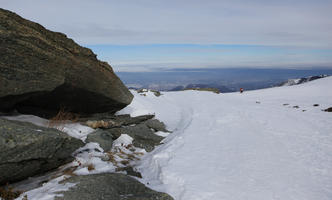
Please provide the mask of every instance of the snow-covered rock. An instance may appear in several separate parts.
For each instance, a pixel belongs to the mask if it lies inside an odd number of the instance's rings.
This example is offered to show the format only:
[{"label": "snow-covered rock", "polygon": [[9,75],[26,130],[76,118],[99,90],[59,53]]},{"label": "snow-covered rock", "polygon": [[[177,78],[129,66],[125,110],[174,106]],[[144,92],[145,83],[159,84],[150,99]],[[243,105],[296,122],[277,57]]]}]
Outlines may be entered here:
[{"label": "snow-covered rock", "polygon": [[303,78],[295,79],[290,79],[280,84],[279,86],[289,86],[296,85],[304,83],[315,80],[322,78],[328,77],[328,75],[319,75],[315,76],[311,76]]}]

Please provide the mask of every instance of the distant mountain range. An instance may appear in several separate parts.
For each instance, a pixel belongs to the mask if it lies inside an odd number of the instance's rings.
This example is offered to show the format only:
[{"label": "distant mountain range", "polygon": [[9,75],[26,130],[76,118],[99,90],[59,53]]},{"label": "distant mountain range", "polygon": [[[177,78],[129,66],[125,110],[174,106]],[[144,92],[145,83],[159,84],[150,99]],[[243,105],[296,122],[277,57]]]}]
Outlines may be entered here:
[{"label": "distant mountain range", "polygon": [[214,84],[189,84],[186,86],[178,86],[168,91],[179,91],[189,89],[194,89],[213,88],[218,89],[221,93],[234,92],[235,90],[230,89],[225,86]]},{"label": "distant mountain range", "polygon": [[[229,87],[219,84],[215,83],[205,84],[195,84],[191,83],[191,84],[184,85],[166,84],[152,84],[148,85],[132,84],[128,84],[129,89],[133,89],[137,90],[143,88],[156,90],[161,91],[181,91],[189,89],[202,89],[211,88],[219,90],[219,92],[224,93],[234,92],[238,91],[238,88],[233,87]],[[246,90],[249,90],[258,89],[272,87],[289,86],[296,85],[304,83],[322,78],[328,77],[330,75],[318,75],[316,76],[311,76],[295,79],[290,79],[286,81],[280,82],[269,86],[265,86],[265,87],[261,86],[256,88],[250,84],[245,87],[243,88],[247,88],[254,87]]]},{"label": "distant mountain range", "polygon": [[[161,91],[179,91],[191,88],[215,88],[223,93],[239,91],[240,88],[244,88],[244,90],[254,90],[285,85],[291,85],[301,83],[328,75],[332,75],[332,69],[309,69],[305,70],[295,69],[255,69],[237,68],[235,69],[175,69],[166,71],[146,72],[118,72],[117,74],[126,85],[128,87],[132,89],[140,89],[144,88]],[[327,74],[325,75],[321,75],[315,76],[318,74]]]},{"label": "distant mountain range", "polygon": [[284,82],[283,82],[279,85],[277,86],[289,86],[296,85],[304,83],[315,80],[322,78],[328,77],[330,75],[319,75],[317,76],[312,76],[296,79],[290,79]]},{"label": "distant mountain range", "polygon": [[232,92],[236,91],[236,90],[228,88],[228,87],[222,85],[214,84],[195,84],[181,85],[175,86],[171,84],[159,84],[161,85],[155,84],[150,84],[152,85],[147,85],[143,86],[139,85],[127,85],[129,89],[133,89],[137,90],[145,88],[148,89],[162,91],[181,91],[189,89],[198,89],[213,88],[219,90],[219,92],[224,93]]}]

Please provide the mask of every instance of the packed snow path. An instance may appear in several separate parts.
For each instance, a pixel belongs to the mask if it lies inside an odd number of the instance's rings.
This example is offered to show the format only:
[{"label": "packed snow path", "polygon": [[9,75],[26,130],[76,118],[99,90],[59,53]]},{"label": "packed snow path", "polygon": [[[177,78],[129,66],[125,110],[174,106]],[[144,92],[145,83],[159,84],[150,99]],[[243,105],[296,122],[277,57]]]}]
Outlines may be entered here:
[{"label": "packed snow path", "polygon": [[135,93],[135,99],[131,105],[121,112],[136,115],[156,112],[156,117],[166,122],[169,129],[175,130],[165,139],[164,143],[143,160],[140,167],[144,178],[143,182],[154,189],[168,193],[178,200],[209,200],[213,199],[224,200],[271,200],[279,199],[296,200],[332,200],[332,114],[321,110],[332,106],[332,78],[326,78],[301,85],[253,91],[243,93],[217,94],[206,92],[190,91],[165,93],[161,97],[156,97],[150,92],[145,97]]}]

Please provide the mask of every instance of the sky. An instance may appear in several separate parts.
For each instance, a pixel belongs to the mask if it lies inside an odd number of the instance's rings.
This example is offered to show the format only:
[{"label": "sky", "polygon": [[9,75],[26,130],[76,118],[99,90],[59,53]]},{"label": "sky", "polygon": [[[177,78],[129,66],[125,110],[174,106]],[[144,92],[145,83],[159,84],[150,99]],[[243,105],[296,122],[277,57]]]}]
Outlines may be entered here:
[{"label": "sky", "polygon": [[175,68],[243,67],[264,68],[309,68],[332,67],[332,0],[280,0],[276,1],[262,0],[234,0],[230,1],[218,0],[86,0],[0,0],[0,7],[16,12],[23,17],[41,24],[51,30],[65,33],[68,37],[73,38],[76,42],[93,50],[99,58],[110,63],[116,71],[152,71],[160,69]]}]

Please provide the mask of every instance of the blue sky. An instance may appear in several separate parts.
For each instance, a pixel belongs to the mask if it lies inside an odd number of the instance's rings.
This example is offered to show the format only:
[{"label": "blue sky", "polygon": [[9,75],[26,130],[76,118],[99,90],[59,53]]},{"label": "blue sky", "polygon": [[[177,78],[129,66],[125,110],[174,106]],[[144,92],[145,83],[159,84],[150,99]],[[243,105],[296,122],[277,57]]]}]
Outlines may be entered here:
[{"label": "blue sky", "polygon": [[117,67],[116,71],[149,71],[164,70],[168,68],[223,68],[238,67],[261,68],[320,68],[331,67],[330,63],[332,54],[332,49],[306,48],[300,47],[278,46],[250,45],[208,45],[186,44],[151,44],[149,45],[86,45],[90,48],[97,54],[99,59],[104,60]]},{"label": "blue sky", "polygon": [[13,11],[28,19],[38,22],[50,30],[63,32],[80,44],[93,49],[97,53],[99,58],[111,63],[115,71],[154,71],[160,68],[221,67],[261,67],[294,68],[332,67],[332,0],[280,0],[276,1],[258,0],[153,0],[59,0],[55,1],[47,0],[0,0],[0,7]]}]

